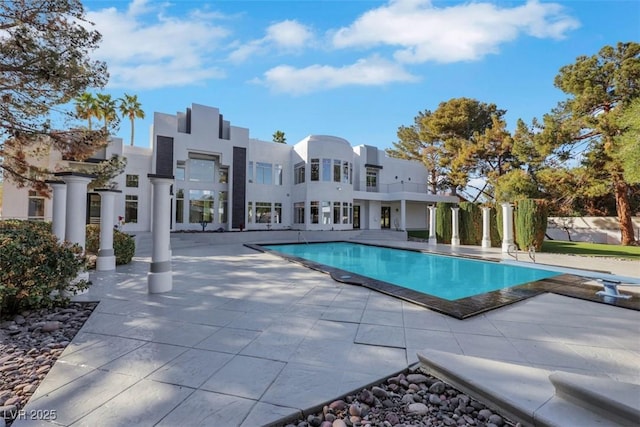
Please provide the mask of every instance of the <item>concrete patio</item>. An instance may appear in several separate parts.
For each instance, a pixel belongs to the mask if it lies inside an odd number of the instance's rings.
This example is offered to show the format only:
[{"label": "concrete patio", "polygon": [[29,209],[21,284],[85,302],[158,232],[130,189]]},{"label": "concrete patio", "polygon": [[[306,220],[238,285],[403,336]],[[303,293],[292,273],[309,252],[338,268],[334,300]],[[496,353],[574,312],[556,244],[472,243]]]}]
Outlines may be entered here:
[{"label": "concrete patio", "polygon": [[[384,378],[418,361],[416,353],[426,349],[482,358],[550,372],[557,370],[640,384],[640,312],[551,294],[542,295],[465,320],[458,320],[364,288],[334,282],[329,276],[231,242],[212,244],[195,235],[172,236],[174,288],[167,294],[148,295],[146,276],[150,261],[148,241],[140,240],[135,261],[112,272],[92,272],[93,287],[77,300],[101,301],[94,313],[68,347],[29,402],[25,410],[57,410],[55,425],[40,421],[17,420],[13,426],[148,426],[258,426],[272,423]],[[426,244],[413,242],[395,243],[413,247]],[[499,385],[501,377],[489,379]]]}]

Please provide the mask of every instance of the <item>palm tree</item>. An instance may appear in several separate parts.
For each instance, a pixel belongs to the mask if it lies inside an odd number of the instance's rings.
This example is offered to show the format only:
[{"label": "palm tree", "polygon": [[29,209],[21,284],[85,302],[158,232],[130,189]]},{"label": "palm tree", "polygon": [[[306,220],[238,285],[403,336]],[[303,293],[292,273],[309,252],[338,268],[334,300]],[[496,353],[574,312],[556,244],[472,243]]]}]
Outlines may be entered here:
[{"label": "palm tree", "polygon": [[94,117],[99,117],[98,105],[97,100],[92,94],[88,92],[84,92],[83,94],[75,98],[75,106],[76,112],[79,118],[86,119],[88,120],[88,129],[91,130],[92,128],[92,123],[91,119]]},{"label": "palm tree", "polygon": [[110,94],[97,94],[97,98],[98,110],[99,114],[98,117],[104,120],[104,129],[106,130],[110,122],[111,122],[117,118],[116,107],[116,100],[112,99]]},{"label": "palm tree", "polygon": [[134,144],[134,121],[136,118],[145,119],[145,112],[141,109],[141,105],[137,98],[137,95],[132,95],[124,94],[124,98],[120,98],[119,109],[122,117],[128,117],[131,122],[131,138],[130,145],[133,146]]},{"label": "palm tree", "polygon": [[286,144],[286,139],[285,134],[283,131],[277,130],[273,135],[273,142]]}]

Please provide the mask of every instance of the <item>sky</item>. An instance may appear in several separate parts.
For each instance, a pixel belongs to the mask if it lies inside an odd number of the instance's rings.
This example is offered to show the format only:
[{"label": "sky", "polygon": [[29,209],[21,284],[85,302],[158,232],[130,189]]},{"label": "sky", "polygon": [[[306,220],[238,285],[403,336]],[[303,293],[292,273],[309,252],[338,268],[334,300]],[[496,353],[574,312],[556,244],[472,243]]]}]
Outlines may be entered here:
[{"label": "sky", "polygon": [[[83,0],[87,17],[104,37],[99,48],[91,54],[92,58],[106,61],[110,75],[108,86],[98,91],[119,98],[126,94],[137,95],[147,118],[135,122],[135,145],[147,147],[154,112],[176,114],[195,103],[216,107],[232,125],[249,128],[250,137],[270,141],[276,129],[285,132],[287,143],[293,144],[313,133],[343,137],[353,145],[368,144],[384,149],[392,146],[399,126],[412,124],[417,112],[436,109],[440,103],[456,97],[474,98],[506,110],[507,128],[514,130],[518,117],[529,123],[535,117],[540,118],[568,96],[552,85],[560,67],[574,63],[578,56],[596,54],[602,47],[620,42],[640,41],[640,0],[501,1],[479,0],[471,2],[424,0],[295,0],[212,1],[198,0]],[[131,124],[124,118],[117,133],[128,143]]]}]

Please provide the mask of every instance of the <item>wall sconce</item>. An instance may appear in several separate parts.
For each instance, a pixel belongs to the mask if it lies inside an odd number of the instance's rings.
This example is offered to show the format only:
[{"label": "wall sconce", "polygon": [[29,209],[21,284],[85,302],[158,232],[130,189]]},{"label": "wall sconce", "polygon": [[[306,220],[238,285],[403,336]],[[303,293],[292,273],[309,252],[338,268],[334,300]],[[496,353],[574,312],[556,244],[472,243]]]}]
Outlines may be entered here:
[{"label": "wall sconce", "polygon": [[339,191],[340,191],[343,189],[339,186],[335,188]]}]

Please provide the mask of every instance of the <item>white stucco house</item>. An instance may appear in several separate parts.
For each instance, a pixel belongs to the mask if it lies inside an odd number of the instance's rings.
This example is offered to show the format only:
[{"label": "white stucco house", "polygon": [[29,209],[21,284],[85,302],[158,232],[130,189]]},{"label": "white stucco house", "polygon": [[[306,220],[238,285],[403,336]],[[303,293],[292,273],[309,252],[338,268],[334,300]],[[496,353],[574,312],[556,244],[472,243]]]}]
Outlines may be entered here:
[{"label": "white stucco house", "polygon": [[[174,114],[155,113],[150,135],[150,149],[125,145],[121,138],[112,138],[109,146],[92,156],[91,162],[107,159],[116,153],[127,158],[126,170],[115,179],[119,191],[115,203],[115,218],[123,217],[125,231],[151,231],[152,190],[148,174],[156,174],[175,177],[168,210],[172,230],[201,230],[204,221],[208,230],[260,230],[275,229],[320,230],[381,229],[426,229],[428,222],[428,206],[440,201],[457,202],[457,197],[430,194],[427,184],[427,171],[420,162],[389,158],[384,151],[369,145],[351,146],[348,141],[334,136],[310,135],[294,145],[281,144],[249,138],[249,129],[230,125],[216,108],[194,104],[183,113]],[[52,201],[41,197],[26,189],[20,189],[4,181],[3,218],[51,219]],[[87,223],[98,223],[100,214],[100,194],[88,192]],[[50,166],[64,171],[68,164],[57,153],[51,153],[48,160]]]}]

